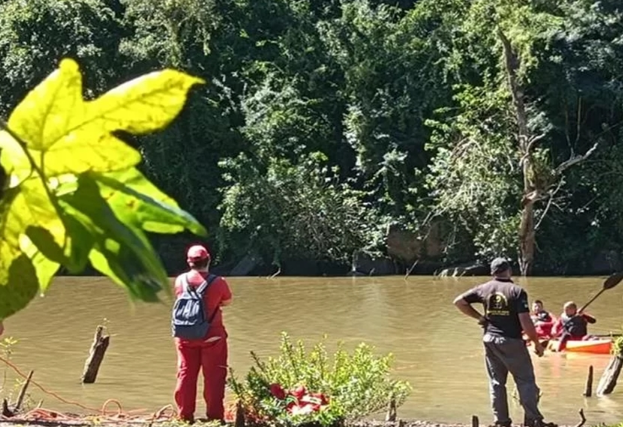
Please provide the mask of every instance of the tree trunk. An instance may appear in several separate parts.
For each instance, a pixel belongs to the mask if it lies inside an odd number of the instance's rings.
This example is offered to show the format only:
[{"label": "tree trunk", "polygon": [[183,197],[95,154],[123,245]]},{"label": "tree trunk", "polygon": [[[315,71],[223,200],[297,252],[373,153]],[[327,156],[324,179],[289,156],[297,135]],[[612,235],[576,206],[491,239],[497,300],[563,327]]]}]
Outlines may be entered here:
[{"label": "tree trunk", "polygon": [[534,216],[534,204],[528,201],[523,207],[520,226],[519,235],[520,258],[519,263],[521,275],[526,276],[531,274],[532,266],[534,258],[535,239]]},{"label": "tree trunk", "polygon": [[540,194],[535,185],[532,175],[532,139],[528,124],[528,118],[524,98],[524,89],[518,80],[517,73],[520,67],[520,59],[512,47],[509,40],[499,28],[498,34],[503,46],[508,81],[515,109],[515,113],[518,129],[517,137],[519,152],[522,157],[521,163],[523,178],[522,212],[519,233],[520,269],[522,276],[530,275],[534,259],[535,242],[535,227],[534,204]]}]

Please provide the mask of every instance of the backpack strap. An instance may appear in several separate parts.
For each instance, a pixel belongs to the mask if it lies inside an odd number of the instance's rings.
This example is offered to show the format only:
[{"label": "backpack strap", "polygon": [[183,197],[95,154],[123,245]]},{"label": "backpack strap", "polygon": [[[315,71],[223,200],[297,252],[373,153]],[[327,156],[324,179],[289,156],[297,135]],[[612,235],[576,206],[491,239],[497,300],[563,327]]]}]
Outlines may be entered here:
[{"label": "backpack strap", "polygon": [[194,293],[194,291],[192,287],[191,287],[186,274],[182,276],[182,288],[184,292],[189,293]]},{"label": "backpack strap", "polygon": [[211,274],[210,273],[206,281],[204,281],[201,285],[196,288],[196,292],[200,295],[203,296],[205,293],[207,289],[218,277],[218,276]]},{"label": "backpack strap", "polygon": [[[190,285],[188,281],[187,274],[183,275],[183,286],[185,291],[194,294],[197,298],[202,299],[207,289],[219,276],[213,274],[209,274],[208,278],[198,287],[194,288]],[[218,312],[219,308],[218,306],[209,320],[211,324]],[[204,314],[206,319],[208,319],[207,307],[204,303]]]}]

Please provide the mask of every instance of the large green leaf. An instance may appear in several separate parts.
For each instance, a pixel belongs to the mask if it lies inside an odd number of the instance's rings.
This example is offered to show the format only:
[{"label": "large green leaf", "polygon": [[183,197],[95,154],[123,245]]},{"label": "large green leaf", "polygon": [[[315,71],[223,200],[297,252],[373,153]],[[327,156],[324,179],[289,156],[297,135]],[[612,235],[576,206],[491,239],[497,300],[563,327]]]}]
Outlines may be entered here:
[{"label": "large green leaf", "polygon": [[123,222],[150,232],[159,233],[178,233],[187,229],[195,234],[205,236],[207,233],[205,229],[193,216],[182,210],[174,200],[163,193],[143,176],[135,167],[126,170],[103,174],[92,174],[92,178],[98,183],[102,195],[116,214]]},{"label": "large green leaf", "polygon": [[[71,246],[67,240],[65,227],[59,216],[46,191],[44,184],[38,176],[34,175],[21,183],[19,187],[20,191],[11,206],[9,221],[21,222],[20,248],[32,261],[37,273],[40,288],[45,292],[63,260],[58,255],[66,251],[71,251]],[[49,253],[44,253],[35,241],[43,235],[47,237],[50,247],[58,248],[58,253],[53,256]]]},{"label": "large green leaf", "polygon": [[0,319],[3,319],[26,307],[35,296],[39,287],[39,281],[33,263],[22,251],[20,247],[20,239],[25,229],[25,225],[15,213],[13,206],[22,196],[20,187],[7,190],[4,194],[0,205],[0,232],[2,236],[0,243]]},{"label": "large green leaf", "polygon": [[[50,177],[70,173],[78,174],[87,171],[106,172],[123,169],[136,165],[142,159],[137,151],[114,136],[112,132],[121,130],[133,133],[145,133],[158,130],[169,124],[183,108],[188,90],[202,80],[171,70],[156,72],[137,78],[114,89],[93,101],[84,101],[82,97],[82,78],[78,65],[72,60],[64,59],[58,69],[26,96],[10,116],[9,127],[26,144],[35,163],[42,169],[45,176]],[[11,152],[12,170],[22,178],[30,172],[29,162],[18,145],[6,135],[0,135],[0,145]]]},{"label": "large green leaf", "polygon": [[[39,286],[38,278],[33,263],[25,254],[19,253],[15,253],[15,257],[9,260],[10,264],[6,273],[7,280],[0,288],[0,319],[6,318],[25,308],[35,297],[38,294]],[[6,262],[3,260],[2,268]]]},{"label": "large green leaf", "polygon": [[93,237],[93,247],[89,254],[89,258],[94,267],[114,280],[119,284],[127,287],[131,296],[146,301],[158,301],[157,292],[163,289],[169,292],[168,278],[153,248],[142,231],[120,221],[99,191],[96,181],[90,175],[82,175],[78,181],[78,190],[72,193],[62,196],[61,200],[66,212],[83,225],[84,229]]},{"label": "large green leaf", "polygon": [[158,257],[144,232],[176,233],[186,229],[205,236],[206,231],[192,216],[179,208],[176,202],[161,192],[133,167],[141,160],[139,152],[115,137],[115,130],[141,134],[161,129],[172,121],[183,108],[188,90],[202,80],[171,70],[155,72],[125,83],[91,102],[82,98],[82,77],[77,64],[71,60],[63,60],[59,68],[27,95],[10,116],[8,126],[0,120],[0,164],[7,174],[8,185],[0,202],[0,320],[26,306],[40,288],[45,291],[61,264],[73,272],[80,272],[90,260],[93,266],[127,289],[132,297],[147,301],[158,301],[157,292],[162,289],[171,292],[167,276]]}]

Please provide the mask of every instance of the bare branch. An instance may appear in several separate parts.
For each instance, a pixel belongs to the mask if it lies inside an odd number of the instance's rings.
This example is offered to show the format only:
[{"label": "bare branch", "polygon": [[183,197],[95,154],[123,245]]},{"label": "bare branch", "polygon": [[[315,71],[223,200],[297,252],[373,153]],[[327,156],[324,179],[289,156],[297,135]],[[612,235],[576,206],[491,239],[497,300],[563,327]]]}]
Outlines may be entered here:
[{"label": "bare branch", "polygon": [[554,174],[559,176],[567,169],[587,159],[598,147],[598,143],[596,143],[583,155],[573,155],[573,152],[569,159],[562,163],[554,170]]},{"label": "bare branch", "polygon": [[417,265],[419,263],[419,259],[416,259],[415,261],[409,269],[407,269],[404,279],[406,281],[411,273]]},{"label": "bare branch", "polygon": [[583,409],[581,408],[579,411],[580,418],[581,418],[579,422],[577,423],[575,427],[583,427],[586,422],[586,420]]},{"label": "bare branch", "polygon": [[554,200],[555,195],[559,191],[562,186],[565,180],[561,179],[560,179],[558,184],[555,190],[549,193],[548,203],[547,204],[543,212],[540,217],[535,226],[535,230],[538,230],[542,222],[546,216]]},{"label": "bare branch", "polygon": [[530,153],[536,143],[543,139],[546,135],[546,133],[542,133],[542,134],[534,136],[529,139],[527,148],[526,152],[529,153]]}]

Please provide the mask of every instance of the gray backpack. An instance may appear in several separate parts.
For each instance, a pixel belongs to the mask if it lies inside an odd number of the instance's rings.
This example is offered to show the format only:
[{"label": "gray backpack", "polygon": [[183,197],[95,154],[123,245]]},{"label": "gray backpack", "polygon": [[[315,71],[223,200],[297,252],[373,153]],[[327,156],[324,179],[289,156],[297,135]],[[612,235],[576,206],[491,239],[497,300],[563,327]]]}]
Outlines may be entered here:
[{"label": "gray backpack", "polygon": [[[214,316],[208,320],[208,315],[203,298],[209,286],[218,276],[210,274],[207,279],[195,289],[189,284],[186,274],[182,278],[183,291],[174,303],[172,315],[172,333],[174,337],[183,339],[196,340],[205,338],[208,332]],[[217,309],[214,314],[219,310]]]}]

